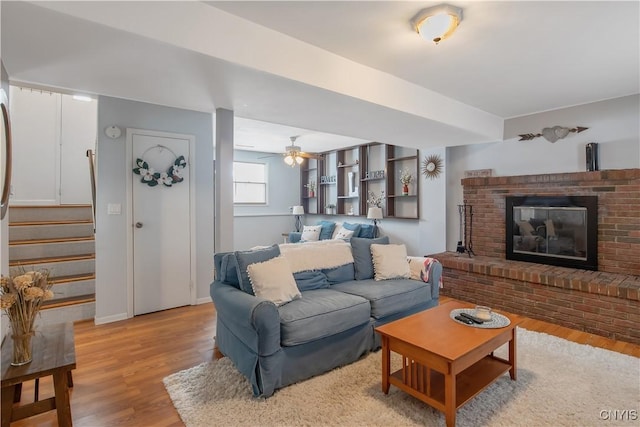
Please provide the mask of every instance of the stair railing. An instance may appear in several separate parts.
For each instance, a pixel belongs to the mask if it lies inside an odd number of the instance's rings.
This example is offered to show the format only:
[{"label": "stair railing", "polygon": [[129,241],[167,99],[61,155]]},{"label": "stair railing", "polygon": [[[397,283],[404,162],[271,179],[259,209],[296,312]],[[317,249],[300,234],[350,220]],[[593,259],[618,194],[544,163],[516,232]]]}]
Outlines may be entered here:
[{"label": "stair railing", "polygon": [[95,167],[95,154],[92,149],[87,149],[86,155],[89,161],[89,168],[91,184],[92,204],[94,231],[95,233],[96,223],[96,190]]}]

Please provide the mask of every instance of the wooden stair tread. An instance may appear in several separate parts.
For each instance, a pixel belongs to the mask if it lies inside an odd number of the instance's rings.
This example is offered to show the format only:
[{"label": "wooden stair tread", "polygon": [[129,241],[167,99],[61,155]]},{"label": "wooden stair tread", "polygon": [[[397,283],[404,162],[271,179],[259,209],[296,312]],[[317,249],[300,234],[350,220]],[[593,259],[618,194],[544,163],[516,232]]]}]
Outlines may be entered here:
[{"label": "wooden stair tread", "polygon": [[19,240],[9,241],[9,246],[22,245],[40,244],[59,243],[67,243],[89,241],[93,241],[95,240],[94,236],[87,236],[85,237],[63,238],[40,239],[26,240]]},{"label": "wooden stair tread", "polygon": [[17,260],[12,260],[9,262],[9,266],[12,267],[23,265],[28,265],[50,263],[63,262],[95,259],[95,254],[87,254],[83,255],[74,255],[53,257],[43,258],[25,259]]},{"label": "wooden stair tread", "polygon": [[10,205],[9,208],[12,209],[22,209],[45,208],[91,208],[91,204],[64,204],[60,205]]},{"label": "wooden stair tread", "polygon": [[31,221],[9,222],[9,226],[33,226],[56,225],[80,225],[91,224],[94,222],[88,218],[83,220],[53,220]]},{"label": "wooden stair tread", "polygon": [[82,281],[95,279],[95,273],[85,273],[81,274],[62,276],[50,277],[49,280],[52,284],[56,285],[66,283]]},{"label": "wooden stair tread", "polygon": [[42,305],[41,309],[43,310],[63,307],[88,303],[95,302],[95,294],[90,294],[86,295],[73,297],[63,298],[57,300],[53,300],[45,301]]}]

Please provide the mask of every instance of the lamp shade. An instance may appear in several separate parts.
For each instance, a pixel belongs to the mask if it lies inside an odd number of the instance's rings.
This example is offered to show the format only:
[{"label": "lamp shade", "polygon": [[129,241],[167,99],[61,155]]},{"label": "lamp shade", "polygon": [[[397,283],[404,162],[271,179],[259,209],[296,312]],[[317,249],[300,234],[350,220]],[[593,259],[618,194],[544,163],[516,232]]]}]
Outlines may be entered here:
[{"label": "lamp shade", "polygon": [[293,206],[292,210],[292,214],[295,215],[304,215],[304,207],[299,205],[295,206]]},{"label": "lamp shade", "polygon": [[383,217],[382,208],[378,207],[368,207],[367,219],[382,219]]},{"label": "lamp shade", "polygon": [[436,44],[450,36],[455,30],[462,19],[462,9],[446,4],[435,6],[421,10],[412,20],[412,22],[417,32],[426,40],[432,41]]}]

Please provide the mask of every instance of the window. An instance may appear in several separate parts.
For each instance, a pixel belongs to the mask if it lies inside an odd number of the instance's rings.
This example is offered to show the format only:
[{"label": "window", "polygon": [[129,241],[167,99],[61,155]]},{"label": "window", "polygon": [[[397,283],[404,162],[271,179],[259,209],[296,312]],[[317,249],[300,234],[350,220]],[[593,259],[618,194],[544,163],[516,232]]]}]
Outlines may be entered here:
[{"label": "window", "polygon": [[234,188],[234,203],[239,204],[267,204],[266,194],[267,182],[266,165],[261,163],[234,162],[233,174]]}]

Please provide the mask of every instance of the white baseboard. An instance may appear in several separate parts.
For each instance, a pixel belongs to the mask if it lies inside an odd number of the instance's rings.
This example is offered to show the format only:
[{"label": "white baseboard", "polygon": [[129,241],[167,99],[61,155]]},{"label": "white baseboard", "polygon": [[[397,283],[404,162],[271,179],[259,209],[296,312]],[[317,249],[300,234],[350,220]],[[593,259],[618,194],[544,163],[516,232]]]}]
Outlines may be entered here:
[{"label": "white baseboard", "polygon": [[121,314],[117,314],[98,318],[99,317],[95,317],[94,320],[95,325],[99,325],[128,319],[127,313],[119,313]]},{"label": "white baseboard", "polygon": [[212,300],[210,296],[207,297],[199,298],[196,300],[196,305],[204,304],[208,303],[212,303]]}]

